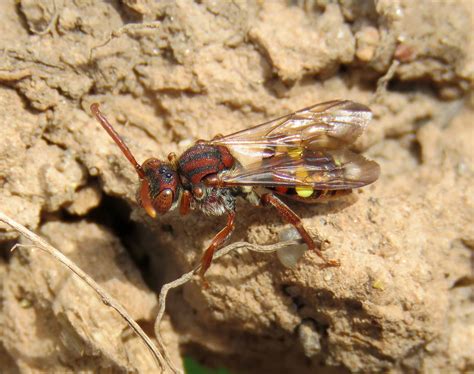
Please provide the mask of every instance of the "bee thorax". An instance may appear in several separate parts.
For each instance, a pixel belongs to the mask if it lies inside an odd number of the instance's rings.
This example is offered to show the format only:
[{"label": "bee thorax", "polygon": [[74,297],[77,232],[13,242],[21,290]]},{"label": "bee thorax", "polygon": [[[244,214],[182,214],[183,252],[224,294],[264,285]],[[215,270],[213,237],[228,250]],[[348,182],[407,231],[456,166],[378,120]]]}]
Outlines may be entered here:
[{"label": "bee thorax", "polygon": [[235,211],[235,204],[236,198],[233,193],[231,189],[227,188],[203,187],[203,195],[201,199],[193,199],[193,208],[201,210],[204,214],[209,215],[213,215],[217,216],[222,215],[226,213]]}]

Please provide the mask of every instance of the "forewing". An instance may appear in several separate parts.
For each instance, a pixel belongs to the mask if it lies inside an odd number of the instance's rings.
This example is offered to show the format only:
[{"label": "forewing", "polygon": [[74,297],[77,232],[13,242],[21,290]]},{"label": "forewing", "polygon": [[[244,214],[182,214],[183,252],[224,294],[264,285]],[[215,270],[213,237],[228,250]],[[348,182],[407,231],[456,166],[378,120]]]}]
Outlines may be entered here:
[{"label": "forewing", "polygon": [[269,148],[281,152],[296,148],[302,148],[315,150],[320,148],[335,149],[351,144],[358,138],[372,118],[372,114],[369,108],[361,104],[350,101],[340,101],[336,100],[318,104],[298,111],[285,116],[242,131],[212,140],[211,144],[224,145],[237,152],[255,156],[259,153],[267,152]]},{"label": "forewing", "polygon": [[221,174],[220,178],[224,186],[250,185],[271,187],[280,186],[294,187],[299,186],[310,186],[315,189],[328,190],[334,190],[358,188],[373,182],[378,178],[380,171],[378,164],[348,150],[328,150],[320,151],[304,150],[300,154],[282,153],[246,166],[238,166],[231,170]]}]

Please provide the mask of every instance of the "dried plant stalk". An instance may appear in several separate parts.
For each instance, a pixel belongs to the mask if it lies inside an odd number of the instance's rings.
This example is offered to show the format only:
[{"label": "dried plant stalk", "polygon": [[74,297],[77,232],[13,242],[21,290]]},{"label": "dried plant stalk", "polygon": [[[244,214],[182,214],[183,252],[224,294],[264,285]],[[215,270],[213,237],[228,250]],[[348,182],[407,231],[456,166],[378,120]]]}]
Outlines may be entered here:
[{"label": "dried plant stalk", "polygon": [[[166,299],[169,291],[175,288],[182,286],[196,277],[200,277],[197,274],[201,266],[199,265],[189,272],[184,274],[177,279],[164,285],[163,286],[160,292],[159,299],[159,307],[157,316],[155,320],[154,328],[155,334],[159,342],[163,342],[160,331],[160,325],[166,309]],[[297,244],[301,244],[301,241],[296,240],[292,240],[264,246],[260,245],[257,245],[245,242],[239,242],[233,243],[219,250],[215,255],[213,261],[217,260],[221,257],[226,255],[233,251],[240,249],[245,249],[256,252],[265,253],[271,253],[283,248],[286,247]],[[173,363],[164,343],[161,347],[166,361],[175,374],[182,373]],[[321,243],[318,236],[316,242]]]},{"label": "dried plant stalk", "polygon": [[161,28],[160,22],[153,21],[155,22],[136,23],[128,24],[121,27],[116,30],[112,31],[108,38],[100,44],[92,47],[89,52],[89,61],[92,61],[93,55],[95,51],[106,46],[114,39],[120,37],[124,34],[133,34],[134,32],[141,33],[152,30]]},{"label": "dried plant stalk", "polygon": [[393,60],[388,70],[382,77],[378,79],[377,83],[377,87],[375,92],[372,96],[370,100],[369,104],[372,105],[380,101],[384,94],[385,95],[387,90],[387,86],[390,81],[395,75],[398,68],[401,62],[397,60]]},{"label": "dried plant stalk", "polygon": [[52,256],[74,273],[97,293],[105,305],[109,306],[119,313],[119,314],[131,328],[142,340],[153,356],[162,371],[165,371],[165,360],[160,352],[151,340],[127,312],[124,307],[111,296],[99,285],[73,262],[67,257],[40,237],[0,211],[0,221],[6,224],[21,234],[32,242],[34,246],[44,251]]}]

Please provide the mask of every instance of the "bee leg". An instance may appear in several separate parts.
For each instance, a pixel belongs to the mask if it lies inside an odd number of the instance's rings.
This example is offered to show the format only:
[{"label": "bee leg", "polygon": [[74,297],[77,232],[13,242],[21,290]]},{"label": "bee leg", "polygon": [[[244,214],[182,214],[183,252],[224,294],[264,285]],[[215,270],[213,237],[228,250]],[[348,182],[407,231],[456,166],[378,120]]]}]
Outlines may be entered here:
[{"label": "bee leg", "polygon": [[189,213],[190,209],[191,198],[191,194],[190,191],[186,190],[184,190],[181,198],[179,210],[181,215],[185,215]]},{"label": "bee leg", "polygon": [[228,239],[234,228],[234,224],[235,212],[229,212],[226,225],[214,238],[202,257],[201,262],[201,267],[199,271],[199,276],[203,277],[206,271],[207,271],[211,264],[214,253],[218,248],[222,246],[224,242]]},{"label": "bee leg", "polygon": [[308,247],[308,249],[313,250],[320,258],[324,260],[324,264],[320,267],[326,268],[325,267],[339,266],[340,265],[339,261],[335,260],[330,260],[326,259],[322,252],[316,245],[313,239],[306,230],[303,225],[301,220],[298,215],[294,212],[282,201],[277,197],[271,193],[266,193],[261,196],[261,200],[264,205],[270,204],[275,207],[277,211],[280,215],[286,222],[292,224],[296,228],[299,233],[301,237]]}]

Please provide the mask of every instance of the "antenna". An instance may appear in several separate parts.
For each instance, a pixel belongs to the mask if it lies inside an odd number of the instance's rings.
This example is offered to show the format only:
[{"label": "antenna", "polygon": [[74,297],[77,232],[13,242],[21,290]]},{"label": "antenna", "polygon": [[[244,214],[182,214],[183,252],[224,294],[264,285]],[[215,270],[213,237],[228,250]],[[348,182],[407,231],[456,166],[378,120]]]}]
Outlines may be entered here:
[{"label": "antenna", "polygon": [[134,167],[140,179],[144,179],[145,175],[144,171],[142,167],[136,160],[130,150],[113,127],[109,122],[105,116],[100,111],[98,103],[93,103],[90,107],[92,113],[115,142],[130,162]]}]

